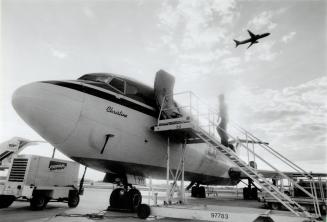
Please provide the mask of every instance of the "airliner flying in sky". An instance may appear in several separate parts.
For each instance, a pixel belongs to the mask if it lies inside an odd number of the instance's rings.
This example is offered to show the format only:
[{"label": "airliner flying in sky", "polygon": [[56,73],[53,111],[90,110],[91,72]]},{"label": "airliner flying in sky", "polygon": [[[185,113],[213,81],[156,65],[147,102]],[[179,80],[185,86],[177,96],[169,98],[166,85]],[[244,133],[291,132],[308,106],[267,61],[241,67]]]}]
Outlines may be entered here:
[{"label": "airliner flying in sky", "polygon": [[258,40],[262,38],[266,37],[270,35],[270,33],[266,33],[255,35],[257,34],[253,34],[249,29],[248,32],[250,36],[250,38],[242,41],[234,40],[235,44],[236,44],[235,47],[236,47],[241,44],[243,44],[250,43],[250,44],[247,48],[251,47],[254,44],[259,43]]}]

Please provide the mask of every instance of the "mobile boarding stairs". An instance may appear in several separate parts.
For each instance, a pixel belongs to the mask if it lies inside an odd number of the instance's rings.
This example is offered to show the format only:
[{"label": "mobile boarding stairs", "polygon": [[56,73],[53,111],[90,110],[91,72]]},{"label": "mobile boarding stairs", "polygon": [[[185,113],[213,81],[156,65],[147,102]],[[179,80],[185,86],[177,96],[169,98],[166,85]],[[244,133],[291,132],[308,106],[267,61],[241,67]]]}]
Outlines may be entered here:
[{"label": "mobile boarding stairs", "polygon": [[[239,146],[243,148],[255,158],[266,164],[281,178],[290,180],[293,185],[307,195],[312,201],[314,208],[314,214],[309,213],[307,209],[302,206],[289,196],[283,192],[256,169],[248,164],[237,155],[234,151],[220,143],[220,140],[217,133],[218,121],[217,112],[206,105],[195,95],[191,92],[185,92],[172,95],[168,95],[163,98],[157,123],[153,131],[168,135],[168,141],[174,137],[182,142],[185,140],[185,144],[192,143],[205,143],[214,148],[221,154],[234,163],[235,166],[239,168],[241,172],[254,182],[257,187],[266,192],[279,202],[296,216],[313,220],[321,217],[315,184],[314,177],[310,174],[275,150],[272,147],[238,125],[234,124],[229,124],[229,128],[233,127],[247,139],[242,142],[239,138],[227,133],[232,140]],[[267,160],[252,149],[247,145],[251,142],[258,144],[260,148],[288,166],[298,174],[310,181],[311,188],[311,192],[301,186],[291,178],[271,164],[271,160]],[[182,191],[184,188],[184,172],[182,172]],[[167,165],[167,179],[169,179],[169,162]],[[184,159],[181,161],[183,169],[184,166]],[[169,149],[167,153],[169,159]],[[171,106],[173,100],[174,106]],[[184,190],[182,194],[184,198]]]}]

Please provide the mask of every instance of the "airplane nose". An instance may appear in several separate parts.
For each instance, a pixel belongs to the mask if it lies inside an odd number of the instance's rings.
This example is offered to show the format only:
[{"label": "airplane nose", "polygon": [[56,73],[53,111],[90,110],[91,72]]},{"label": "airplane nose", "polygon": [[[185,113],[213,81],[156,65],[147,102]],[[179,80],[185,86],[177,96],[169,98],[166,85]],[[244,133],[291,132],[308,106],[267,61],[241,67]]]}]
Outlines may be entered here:
[{"label": "airplane nose", "polygon": [[83,93],[81,92],[70,89],[53,84],[42,82],[35,82],[18,88],[14,93],[12,99],[12,105],[21,118],[41,136],[53,145],[58,145],[64,142],[74,130],[79,118],[82,109],[83,99]]}]

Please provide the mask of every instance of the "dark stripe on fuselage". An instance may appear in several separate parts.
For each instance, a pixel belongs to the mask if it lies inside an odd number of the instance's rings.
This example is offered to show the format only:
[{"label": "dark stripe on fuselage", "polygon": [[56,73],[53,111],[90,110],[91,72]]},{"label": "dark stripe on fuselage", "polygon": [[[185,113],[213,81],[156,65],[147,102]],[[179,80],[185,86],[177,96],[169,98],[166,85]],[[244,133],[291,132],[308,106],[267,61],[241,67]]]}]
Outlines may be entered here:
[{"label": "dark stripe on fuselage", "polygon": [[69,82],[53,81],[43,81],[43,83],[47,83],[64,87],[79,91],[99,98],[104,99],[108,101],[113,102],[118,104],[135,110],[151,116],[155,117],[159,116],[157,112],[130,101],[123,98],[120,98],[120,99],[113,95],[94,88],[88,87],[87,85],[77,84]]}]

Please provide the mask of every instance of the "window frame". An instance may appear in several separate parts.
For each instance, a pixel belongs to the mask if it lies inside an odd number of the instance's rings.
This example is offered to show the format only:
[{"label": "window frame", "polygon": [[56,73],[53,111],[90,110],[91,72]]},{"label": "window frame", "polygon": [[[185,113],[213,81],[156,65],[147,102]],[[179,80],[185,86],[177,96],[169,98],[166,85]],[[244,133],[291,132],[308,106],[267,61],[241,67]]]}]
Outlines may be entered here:
[{"label": "window frame", "polygon": [[[114,77],[107,75],[109,76],[99,73],[94,73],[89,74],[86,74],[82,76],[79,78],[77,79],[79,80],[90,81],[94,82],[103,83],[108,85],[111,81],[113,78]],[[99,81],[95,79],[99,78],[103,78],[101,77],[105,77],[108,79],[105,81]]]},{"label": "window frame", "polygon": [[[125,85],[125,94],[128,95],[135,95],[139,93],[139,91],[138,87],[133,84],[129,83],[130,82],[124,81],[126,82]],[[134,88],[136,93],[128,93],[129,88]]]},{"label": "window frame", "polygon": [[[125,95],[126,93],[126,81],[120,78],[114,77],[109,81],[111,82],[107,83],[108,85],[116,90],[121,93]],[[116,79],[122,81],[124,84],[124,90],[122,93],[122,91],[118,89],[114,86],[110,84],[114,79]]]}]

